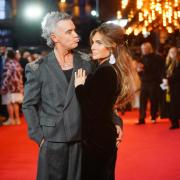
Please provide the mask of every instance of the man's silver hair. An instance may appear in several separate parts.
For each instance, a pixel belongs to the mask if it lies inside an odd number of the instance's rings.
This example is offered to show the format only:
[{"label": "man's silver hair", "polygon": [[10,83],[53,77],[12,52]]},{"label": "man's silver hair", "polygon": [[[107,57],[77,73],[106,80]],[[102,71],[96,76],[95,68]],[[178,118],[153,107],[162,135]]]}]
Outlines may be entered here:
[{"label": "man's silver hair", "polygon": [[54,43],[51,38],[51,33],[53,33],[55,31],[57,23],[62,20],[67,20],[71,19],[71,16],[66,13],[58,12],[59,11],[55,11],[48,13],[43,19],[41,23],[42,30],[42,34],[41,36],[45,39],[48,46],[50,47],[54,47]]}]

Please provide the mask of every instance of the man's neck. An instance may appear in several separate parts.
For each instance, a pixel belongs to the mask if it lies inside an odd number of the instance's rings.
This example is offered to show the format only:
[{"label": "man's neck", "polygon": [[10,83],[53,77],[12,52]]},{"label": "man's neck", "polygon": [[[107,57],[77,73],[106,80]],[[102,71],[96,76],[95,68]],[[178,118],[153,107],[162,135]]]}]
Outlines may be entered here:
[{"label": "man's neck", "polygon": [[[57,59],[64,62],[66,57],[72,54],[72,52],[73,51],[64,49],[57,47],[55,47],[54,50],[56,56],[59,56],[55,58],[57,58]],[[61,59],[58,59],[59,58]]]},{"label": "man's neck", "polygon": [[65,70],[73,68],[73,61],[72,52],[71,50],[67,50],[55,47],[54,50],[55,55],[57,60],[61,67],[61,68]]}]

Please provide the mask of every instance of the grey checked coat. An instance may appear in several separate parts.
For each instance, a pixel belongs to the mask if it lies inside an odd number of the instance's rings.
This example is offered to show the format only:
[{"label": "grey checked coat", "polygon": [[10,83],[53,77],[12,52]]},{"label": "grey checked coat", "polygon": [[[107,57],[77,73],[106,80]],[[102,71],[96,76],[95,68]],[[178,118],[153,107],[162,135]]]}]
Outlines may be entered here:
[{"label": "grey checked coat", "polygon": [[81,113],[77,98],[75,94],[74,79],[74,74],[77,69],[81,68],[85,69],[87,73],[91,72],[91,66],[89,62],[85,61],[86,56],[84,56],[80,53],[74,53],[74,60],[73,58],[74,68],[72,74],[71,80],[69,84],[68,83],[65,76],[56,59],[53,51],[48,56],[44,58],[28,64],[26,67],[26,76],[27,80],[25,84],[25,88],[24,101],[22,107],[25,118],[28,124],[28,129],[30,138],[34,140],[39,144],[44,137],[47,141],[60,142],[69,142],[81,140]]}]

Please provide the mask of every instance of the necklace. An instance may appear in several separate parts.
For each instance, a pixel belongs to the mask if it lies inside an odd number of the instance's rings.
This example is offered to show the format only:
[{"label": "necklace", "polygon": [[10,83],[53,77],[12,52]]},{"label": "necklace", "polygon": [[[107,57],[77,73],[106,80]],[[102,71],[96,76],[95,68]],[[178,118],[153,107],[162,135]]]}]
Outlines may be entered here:
[{"label": "necklace", "polygon": [[[70,54],[66,55],[64,60],[63,62],[60,57],[59,56],[59,55],[56,50],[54,51],[59,64],[63,70],[67,70],[72,68],[73,66],[72,58],[72,54]],[[66,58],[67,60],[66,62],[65,60]]]}]

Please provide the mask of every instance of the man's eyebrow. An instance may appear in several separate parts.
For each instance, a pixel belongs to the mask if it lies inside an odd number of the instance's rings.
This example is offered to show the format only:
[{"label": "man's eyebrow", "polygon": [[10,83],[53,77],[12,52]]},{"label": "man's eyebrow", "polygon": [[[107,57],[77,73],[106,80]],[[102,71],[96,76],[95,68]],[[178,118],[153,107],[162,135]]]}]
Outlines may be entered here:
[{"label": "man's eyebrow", "polygon": [[65,32],[75,31],[76,29],[77,28],[73,28],[65,30]]}]

